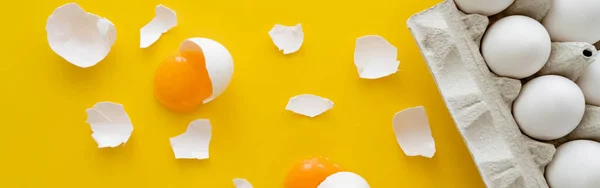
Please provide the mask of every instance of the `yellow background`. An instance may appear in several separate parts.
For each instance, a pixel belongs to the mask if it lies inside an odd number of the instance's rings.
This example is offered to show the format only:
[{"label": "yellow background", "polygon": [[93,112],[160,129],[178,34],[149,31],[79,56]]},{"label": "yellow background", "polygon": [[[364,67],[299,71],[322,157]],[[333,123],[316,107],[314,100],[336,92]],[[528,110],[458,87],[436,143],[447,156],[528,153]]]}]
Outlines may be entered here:
[{"label": "yellow background", "polygon": [[[104,61],[91,68],[84,69],[73,66],[51,51],[47,43],[45,28],[46,19],[54,9],[68,1],[60,0],[5,1],[0,16],[2,25],[0,74],[2,127],[0,131],[2,147],[0,187],[233,187],[232,178],[246,178],[258,188],[280,188],[289,168],[300,160],[315,156],[326,156],[348,169],[365,177],[374,188],[417,187],[484,187],[470,156],[446,108],[423,59],[405,24],[409,16],[436,4],[439,0],[371,0],[367,1],[281,0],[168,0],[131,1],[127,0],[83,0],[77,1],[85,10],[110,19],[117,27],[117,42]],[[225,93],[212,102],[189,114],[171,113],[155,102],[152,93],[152,79],[154,71],[163,58],[176,53],[180,41],[190,37],[206,37],[216,40],[228,48],[234,59],[235,69],[233,79]],[[418,105],[426,106],[437,148],[434,159],[405,156],[396,142],[390,122],[395,112]],[[83,111],[100,101],[111,101],[123,104],[134,124],[135,129],[130,140],[125,146],[111,149],[97,149]],[[370,34],[381,35],[398,48],[401,64],[399,73],[377,80],[360,79],[352,62],[355,38]],[[214,126],[209,160],[175,160],[168,139],[183,132],[191,120],[208,117]],[[177,11],[180,24],[148,49],[139,49],[139,29],[153,18],[155,7],[159,2]],[[302,22],[306,39],[300,51],[286,56],[276,50],[267,33],[275,23],[290,25]],[[335,101],[333,110],[313,119],[303,117],[284,110],[289,97],[309,92]]]}]

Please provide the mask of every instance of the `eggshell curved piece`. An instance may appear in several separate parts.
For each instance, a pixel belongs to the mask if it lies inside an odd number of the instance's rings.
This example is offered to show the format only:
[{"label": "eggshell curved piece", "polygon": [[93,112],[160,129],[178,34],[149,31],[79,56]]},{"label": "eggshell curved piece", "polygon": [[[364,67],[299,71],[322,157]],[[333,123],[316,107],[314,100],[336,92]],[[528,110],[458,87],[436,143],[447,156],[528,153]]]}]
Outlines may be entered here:
[{"label": "eggshell curved piece", "polygon": [[499,13],[509,7],[515,0],[454,0],[458,8],[462,11],[468,14],[480,14],[486,16],[490,16]]},{"label": "eggshell curved piece", "polygon": [[378,79],[396,73],[400,64],[397,60],[397,48],[391,44],[381,36],[372,35],[360,37],[356,41],[356,45],[354,55],[354,63],[358,70],[359,76],[360,78],[371,79]]},{"label": "eggshell curved piece", "polygon": [[212,135],[212,128],[209,120],[205,119],[199,119],[191,122],[188,126],[187,130],[182,134],[172,138],[170,140],[171,145],[175,155],[176,159],[196,159],[200,160],[209,158],[209,147]]},{"label": "eggshell curved piece", "polygon": [[286,109],[295,113],[299,114],[313,118],[333,108],[334,104],[331,100],[314,95],[308,94],[303,94],[291,98],[288,102]]},{"label": "eggshell curved piece", "polygon": [[551,47],[551,41],[547,32],[541,24],[535,20],[524,16],[510,16],[499,20],[488,29],[482,40],[481,51],[484,58],[489,68],[495,73],[500,76],[521,79],[533,75],[543,67],[550,57]]},{"label": "eggshell curved piece", "polygon": [[213,40],[206,38],[192,38],[184,40],[180,47],[180,51],[196,51],[200,52],[204,54],[206,67],[212,84],[213,92],[212,96],[204,100],[204,104],[210,102],[223,93],[228,86],[232,78],[234,66],[232,57],[228,50],[221,44]]},{"label": "eggshell curved piece", "polygon": [[333,174],[326,178],[317,188],[370,188],[370,187],[367,181],[359,175],[351,172],[339,172],[334,174]]},{"label": "eggshell curved piece", "polygon": [[116,28],[109,20],[90,13],[86,13],[80,6],[75,3],[69,3],[55,9],[53,13],[48,17],[46,25],[47,38],[51,49],[60,56],[72,64],[84,68],[90,67],[95,65],[106,57],[110,51],[116,39]]},{"label": "eggshell curved piece", "polygon": [[235,178],[233,181],[235,187],[238,188],[253,188],[253,187],[250,182],[245,179],[239,178]]},{"label": "eggshell curved piece", "polygon": [[597,188],[600,184],[600,143],[594,141],[584,140],[576,140],[574,141],[568,142],[558,147],[553,159],[546,168],[546,178],[550,187],[555,188]]},{"label": "eggshell curved piece", "polygon": [[432,158],[436,151],[435,142],[432,136],[428,121],[428,118],[424,107],[420,106],[419,107],[409,108],[395,114],[392,121],[393,123],[393,128],[396,135],[397,142],[403,151],[407,156],[422,156],[428,158]]},{"label": "eggshell curved piece", "polygon": [[576,82],[583,92],[587,104],[591,104],[596,106],[600,106],[600,61],[597,56],[596,60],[587,67],[583,75]]},{"label": "eggshell curved piece", "polygon": [[560,76],[548,75],[535,78],[524,85],[513,106],[513,115],[522,132],[527,135],[535,139],[542,140],[553,140],[565,136],[575,129],[582,119],[585,111],[585,102],[583,93],[575,83],[568,79]]},{"label": "eggshell curved piece", "polygon": [[86,110],[87,116],[87,123],[89,123],[93,132],[92,136],[97,143],[99,148],[116,147],[127,142],[133,131],[133,126],[129,117],[125,111],[123,105],[110,102],[99,102],[92,107]]},{"label": "eggshell curved piece", "polygon": [[303,43],[304,39],[304,35],[301,24],[299,23],[293,26],[286,26],[277,24],[268,32],[273,42],[278,48],[281,52],[282,50],[284,54],[290,54],[298,51],[301,47]]},{"label": "eggshell curved piece", "polygon": [[161,35],[177,25],[177,17],[175,11],[167,7],[162,5],[157,5],[155,12],[155,16],[150,22],[140,29],[140,48],[147,48],[158,40],[161,36]]},{"label": "eggshell curved piece", "polygon": [[552,0],[553,3],[548,13],[542,22],[548,31],[553,41],[564,42],[585,42],[593,44],[600,40],[600,1],[596,0]]}]

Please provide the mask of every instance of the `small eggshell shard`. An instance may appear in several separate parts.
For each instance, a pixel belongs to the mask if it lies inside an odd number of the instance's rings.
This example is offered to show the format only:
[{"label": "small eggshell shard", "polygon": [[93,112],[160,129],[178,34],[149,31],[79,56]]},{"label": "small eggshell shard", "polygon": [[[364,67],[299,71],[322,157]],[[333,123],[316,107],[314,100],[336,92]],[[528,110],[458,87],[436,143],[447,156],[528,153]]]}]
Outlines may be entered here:
[{"label": "small eggshell shard", "polygon": [[47,38],[51,49],[65,60],[76,66],[84,68],[90,67],[95,65],[106,57],[110,51],[116,39],[116,29],[113,23],[106,19],[90,13],[86,13],[80,6],[75,3],[69,3],[55,9],[53,13],[48,17],[46,25]]},{"label": "small eggshell shard", "polygon": [[180,47],[180,51],[195,51],[200,52],[204,54],[206,67],[212,84],[213,95],[203,101],[203,103],[207,103],[213,100],[217,97],[223,93],[228,86],[232,78],[234,66],[232,57],[228,50],[221,44],[211,39],[205,38],[191,38],[184,40]]},{"label": "small eggshell shard", "polygon": [[378,79],[396,73],[400,64],[397,60],[397,48],[384,39],[383,37],[374,35],[360,37],[356,41],[356,45],[354,55],[354,62],[360,78],[369,79]]},{"label": "small eggshell shard", "polygon": [[489,16],[497,14],[501,12],[510,6],[515,0],[455,0],[457,7],[464,12],[468,14],[480,14],[485,16]]},{"label": "small eggshell shard", "polygon": [[109,147],[113,148],[126,143],[130,137],[133,131],[133,126],[128,115],[125,111],[123,105],[110,102],[99,102],[91,108],[86,109],[87,117],[88,115],[86,122],[90,125],[93,132],[92,136],[98,145],[98,148],[105,148]]},{"label": "small eggshell shard", "polygon": [[338,172],[336,173],[331,175],[324,180],[317,188],[370,188],[370,186],[366,180],[359,175],[355,173],[349,172]]},{"label": "small eggshell shard", "polygon": [[303,94],[291,98],[288,102],[286,109],[295,113],[299,114],[313,118],[333,108],[334,104],[331,100],[314,95],[308,94]]},{"label": "small eggshell shard", "polygon": [[235,187],[238,188],[253,188],[253,187],[250,182],[245,179],[239,178],[235,178],[233,181]]},{"label": "small eggshell shard", "polygon": [[199,119],[191,122],[188,126],[187,130],[182,134],[172,138],[170,138],[170,142],[175,155],[175,159],[196,159],[200,160],[209,158],[209,145],[211,140],[212,134],[212,128],[209,120],[205,119]]},{"label": "small eggshell shard", "polygon": [[600,106],[600,60],[598,56],[597,56],[596,60],[589,65],[586,69],[584,73],[576,82],[581,89],[585,97],[586,103],[591,105]]},{"label": "small eggshell shard", "polygon": [[268,32],[273,42],[278,48],[281,52],[282,50],[284,54],[290,54],[298,51],[301,47],[303,43],[304,39],[304,33],[302,27],[300,23],[293,26],[286,26],[277,24]]},{"label": "small eggshell shard", "polygon": [[577,140],[565,143],[558,147],[553,159],[547,166],[545,176],[550,187],[555,188],[597,188],[600,183],[600,157],[600,143],[594,141],[584,140]]},{"label": "small eggshell shard", "polygon": [[392,121],[393,123],[393,127],[397,141],[406,156],[421,156],[429,158],[433,157],[436,151],[434,138],[433,139],[429,125],[428,118],[424,107],[420,106],[419,107],[409,108],[395,114]]},{"label": "small eggshell shard", "polygon": [[525,134],[535,139],[542,140],[550,140],[557,139],[566,135],[573,131],[581,121],[584,115],[585,109],[585,102],[584,95],[580,88],[572,81],[564,77],[553,75],[549,75],[536,78],[524,84],[520,93],[513,105],[513,115],[521,131]]},{"label": "small eggshell shard", "polygon": [[562,42],[585,42],[593,44],[600,40],[600,1],[594,0],[553,0],[552,5],[546,16],[542,22],[547,29],[553,41]]},{"label": "small eggshell shard", "polygon": [[175,11],[167,7],[159,4],[156,8],[156,14],[154,18],[150,22],[140,29],[140,48],[147,48],[158,40],[164,32],[165,33],[177,25],[177,17]]},{"label": "small eggshell shard", "polygon": [[538,21],[528,17],[516,15],[517,16],[509,16],[499,20],[488,29],[482,40],[481,51],[486,63],[491,70],[498,75],[517,79],[521,79],[533,75],[541,69],[549,59],[551,51],[551,41],[547,31]]}]

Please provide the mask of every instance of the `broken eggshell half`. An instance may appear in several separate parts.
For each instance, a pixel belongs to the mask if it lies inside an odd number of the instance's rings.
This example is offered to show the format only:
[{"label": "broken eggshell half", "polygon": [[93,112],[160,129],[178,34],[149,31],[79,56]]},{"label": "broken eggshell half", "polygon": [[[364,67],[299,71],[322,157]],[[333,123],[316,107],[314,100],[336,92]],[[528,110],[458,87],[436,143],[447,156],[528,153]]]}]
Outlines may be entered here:
[{"label": "broken eggshell half", "polygon": [[233,59],[231,55],[227,49],[221,44],[211,39],[205,38],[190,38],[185,40],[184,40],[180,47],[180,51],[196,51],[200,52],[204,54],[206,67],[209,76],[212,84],[212,88],[213,94],[208,98],[203,100],[203,103],[207,103],[211,101],[223,93],[229,84],[232,78],[233,74]]},{"label": "broken eggshell half", "polygon": [[106,19],[90,13],[86,13],[80,6],[75,3],[69,3],[55,9],[53,13],[48,17],[46,25],[47,38],[51,49],[60,56],[72,64],[84,68],[90,67],[95,65],[106,57],[110,51],[116,39],[116,29],[113,23]]},{"label": "broken eggshell half", "polygon": [[176,13],[171,9],[163,5],[157,5],[155,12],[155,16],[150,22],[140,29],[140,48],[146,48],[150,46],[156,42],[162,35],[177,25],[178,22]]}]

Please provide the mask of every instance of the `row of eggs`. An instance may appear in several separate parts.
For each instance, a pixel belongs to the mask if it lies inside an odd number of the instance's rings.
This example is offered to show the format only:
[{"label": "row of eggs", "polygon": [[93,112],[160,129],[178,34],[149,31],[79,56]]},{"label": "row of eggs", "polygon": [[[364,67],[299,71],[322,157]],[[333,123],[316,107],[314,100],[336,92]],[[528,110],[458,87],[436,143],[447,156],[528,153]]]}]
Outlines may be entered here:
[{"label": "row of eggs", "polygon": [[[481,47],[481,53],[489,68],[497,75],[517,79],[522,79],[532,76],[544,66],[550,57],[551,49],[551,41],[564,42],[578,42],[597,43],[600,39],[600,1],[594,0],[553,0],[551,7],[542,23],[525,16],[509,16],[501,19],[488,28],[482,40]],[[512,108],[513,116],[522,132],[530,137],[540,140],[553,140],[565,136],[574,130],[580,123],[585,113],[586,103],[600,107],[600,61],[596,60],[588,67],[583,75],[575,82],[562,76],[550,75],[537,77],[524,84]],[[600,143],[587,140],[576,140],[563,144],[558,147],[553,159],[546,168],[545,176],[550,187],[555,188],[593,188],[600,187]],[[511,5],[516,0],[455,0],[458,7],[466,13],[474,13],[490,16],[501,12]],[[582,55],[589,57],[593,55],[591,51],[584,51]]]}]

